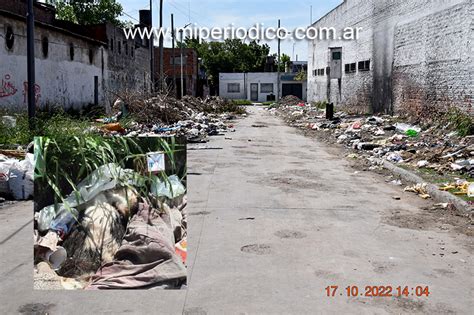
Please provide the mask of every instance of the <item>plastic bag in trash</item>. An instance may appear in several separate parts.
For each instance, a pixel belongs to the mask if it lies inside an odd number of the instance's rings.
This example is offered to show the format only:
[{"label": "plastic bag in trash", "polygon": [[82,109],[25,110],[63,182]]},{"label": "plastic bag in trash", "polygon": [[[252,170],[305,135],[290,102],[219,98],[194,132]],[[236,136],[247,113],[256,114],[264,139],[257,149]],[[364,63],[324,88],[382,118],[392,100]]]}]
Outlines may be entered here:
[{"label": "plastic bag in trash", "polygon": [[173,199],[184,194],[186,190],[184,186],[181,182],[177,175],[169,176],[167,180],[161,181],[158,177],[154,177],[151,186],[151,193],[157,197],[166,197],[170,199]]},{"label": "plastic bag in trash", "polygon": [[11,193],[10,192],[9,183],[10,175],[10,171],[15,164],[19,163],[20,162],[16,159],[12,159],[8,158],[5,156],[1,155],[0,158],[0,193],[7,194]]},{"label": "plastic bag in trash", "polygon": [[[91,200],[99,194],[104,191],[128,184],[136,186],[138,185],[134,177],[134,171],[129,169],[124,169],[114,163],[110,163],[102,166],[93,172],[77,186],[78,192],[71,193],[64,201],[68,205],[70,209],[75,208]],[[43,232],[49,230],[54,219],[65,210],[68,211],[64,204],[58,204],[59,209],[56,216],[55,206],[51,205],[42,209],[39,213],[38,218],[38,231]]]},{"label": "plastic bag in trash", "polygon": [[51,230],[62,233],[63,234],[68,234],[72,226],[77,220],[79,214],[77,210],[75,208],[67,209],[67,208],[63,206],[58,212],[54,219],[52,221],[50,225],[50,230]]},{"label": "plastic bag in trash", "polygon": [[10,192],[15,200],[24,200],[28,199],[33,196],[34,190],[34,155],[28,153],[25,159],[17,163],[13,164],[10,170],[10,174],[9,183]]}]

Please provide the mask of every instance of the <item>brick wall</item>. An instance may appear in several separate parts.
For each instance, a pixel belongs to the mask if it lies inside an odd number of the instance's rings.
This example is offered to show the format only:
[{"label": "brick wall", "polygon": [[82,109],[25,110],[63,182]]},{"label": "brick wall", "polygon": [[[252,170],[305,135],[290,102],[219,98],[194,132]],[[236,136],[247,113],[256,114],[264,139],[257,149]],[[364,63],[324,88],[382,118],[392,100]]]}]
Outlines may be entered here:
[{"label": "brick wall", "polygon": [[[363,27],[359,41],[313,41],[309,42],[308,87],[308,96],[311,101],[327,100],[357,112],[391,112],[415,106],[441,106],[453,104],[471,113],[473,88],[472,74],[473,0],[419,0],[415,1],[393,0],[347,0],[313,25],[317,27],[330,26],[340,29],[344,27]],[[342,64],[367,60],[371,61],[370,72],[342,73],[341,84],[336,80],[329,80],[327,76],[313,75],[312,70],[327,67],[329,63],[329,50],[333,47],[342,47]]]}]

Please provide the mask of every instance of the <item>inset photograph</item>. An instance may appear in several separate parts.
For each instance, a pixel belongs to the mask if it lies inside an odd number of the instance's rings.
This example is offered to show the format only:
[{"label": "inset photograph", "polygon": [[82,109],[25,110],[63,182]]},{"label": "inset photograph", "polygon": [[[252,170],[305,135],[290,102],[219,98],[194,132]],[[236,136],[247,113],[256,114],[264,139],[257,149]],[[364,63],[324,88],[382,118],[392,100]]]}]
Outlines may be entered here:
[{"label": "inset photograph", "polygon": [[88,136],[59,138],[35,137],[34,145],[34,290],[56,290],[149,289],[186,289],[186,256],[187,232],[186,207],[186,141],[184,137],[113,137]]}]

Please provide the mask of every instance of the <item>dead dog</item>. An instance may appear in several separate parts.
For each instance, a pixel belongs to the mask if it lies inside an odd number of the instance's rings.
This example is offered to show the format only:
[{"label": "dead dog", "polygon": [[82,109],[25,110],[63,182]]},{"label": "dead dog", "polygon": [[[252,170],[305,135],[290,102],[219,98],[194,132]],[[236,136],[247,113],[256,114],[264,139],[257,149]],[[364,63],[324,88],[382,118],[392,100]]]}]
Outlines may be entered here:
[{"label": "dead dog", "polygon": [[74,277],[93,274],[101,265],[112,261],[115,254],[121,244],[129,218],[135,213],[138,207],[138,194],[133,188],[121,188],[109,190],[101,193],[78,209],[80,213],[79,222],[76,229],[68,236],[63,245],[68,254],[68,258],[59,271],[58,274],[65,277]]}]

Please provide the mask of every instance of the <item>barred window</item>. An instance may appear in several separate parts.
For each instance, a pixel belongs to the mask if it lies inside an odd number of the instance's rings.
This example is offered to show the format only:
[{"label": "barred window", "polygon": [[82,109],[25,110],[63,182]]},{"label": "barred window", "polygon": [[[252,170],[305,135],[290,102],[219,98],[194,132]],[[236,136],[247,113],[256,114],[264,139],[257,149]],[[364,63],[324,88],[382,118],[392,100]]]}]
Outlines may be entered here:
[{"label": "barred window", "polygon": [[370,60],[364,60],[366,61],[362,61],[358,62],[358,70],[361,71],[369,71],[370,69]]},{"label": "barred window", "polygon": [[260,88],[261,89],[261,93],[273,93],[274,86],[273,83],[261,83]]},{"label": "barred window", "polygon": [[240,84],[238,83],[228,83],[227,85],[227,89],[228,93],[240,93]]},{"label": "barred window", "polygon": [[345,73],[352,73],[356,72],[356,63],[352,63],[348,64],[345,64]]}]

